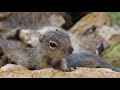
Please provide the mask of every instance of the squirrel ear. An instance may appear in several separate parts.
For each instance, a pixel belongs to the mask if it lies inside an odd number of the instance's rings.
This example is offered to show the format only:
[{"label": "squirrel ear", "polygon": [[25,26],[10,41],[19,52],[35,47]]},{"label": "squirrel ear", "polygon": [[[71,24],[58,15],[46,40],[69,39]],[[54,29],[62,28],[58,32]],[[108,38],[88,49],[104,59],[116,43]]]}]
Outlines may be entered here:
[{"label": "squirrel ear", "polygon": [[42,42],[43,42],[44,38],[44,35],[40,35],[39,37],[39,41]]},{"label": "squirrel ear", "polygon": [[16,28],[7,33],[6,38],[8,39],[12,39],[19,38],[19,34],[21,33],[21,29],[20,28]]}]

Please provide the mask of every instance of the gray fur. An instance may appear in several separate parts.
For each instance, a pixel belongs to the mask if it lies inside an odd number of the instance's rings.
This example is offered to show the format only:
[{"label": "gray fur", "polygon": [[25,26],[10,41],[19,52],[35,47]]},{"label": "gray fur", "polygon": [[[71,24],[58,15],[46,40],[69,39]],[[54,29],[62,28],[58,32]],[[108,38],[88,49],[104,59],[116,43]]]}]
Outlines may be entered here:
[{"label": "gray fur", "polygon": [[[80,67],[96,68],[109,68],[113,70],[114,71],[120,72],[120,69],[117,68],[108,63],[103,59],[99,56],[95,54],[89,53],[74,53],[64,59],[65,60],[64,64],[66,61],[66,64],[67,68],[65,69],[71,69],[71,67],[75,69],[75,68]],[[60,67],[63,65],[61,64],[58,66]]]}]

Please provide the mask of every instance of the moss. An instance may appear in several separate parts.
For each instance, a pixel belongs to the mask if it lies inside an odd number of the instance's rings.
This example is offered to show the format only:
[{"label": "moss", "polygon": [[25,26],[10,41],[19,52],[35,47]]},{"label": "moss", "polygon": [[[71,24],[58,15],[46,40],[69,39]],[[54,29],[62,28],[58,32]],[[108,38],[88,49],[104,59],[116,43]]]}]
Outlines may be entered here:
[{"label": "moss", "polygon": [[119,68],[120,68],[120,42],[118,43],[117,43],[112,46],[105,51],[102,55],[103,58],[108,62]]},{"label": "moss", "polygon": [[107,12],[111,19],[113,23],[118,24],[120,27],[120,12]]},{"label": "moss", "polygon": [[120,42],[119,42],[115,44],[106,50],[102,55],[103,57],[107,56],[113,58],[111,57],[116,58],[120,58]]}]

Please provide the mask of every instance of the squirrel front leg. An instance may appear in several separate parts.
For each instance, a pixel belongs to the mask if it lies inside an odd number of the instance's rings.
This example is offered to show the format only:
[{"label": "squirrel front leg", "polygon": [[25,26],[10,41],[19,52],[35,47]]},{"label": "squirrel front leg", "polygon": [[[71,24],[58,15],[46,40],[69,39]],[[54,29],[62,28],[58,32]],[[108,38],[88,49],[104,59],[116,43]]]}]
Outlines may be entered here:
[{"label": "squirrel front leg", "polygon": [[73,67],[68,67],[67,63],[64,57],[60,62],[59,70],[60,69],[62,71],[68,72],[73,71],[76,69]]}]

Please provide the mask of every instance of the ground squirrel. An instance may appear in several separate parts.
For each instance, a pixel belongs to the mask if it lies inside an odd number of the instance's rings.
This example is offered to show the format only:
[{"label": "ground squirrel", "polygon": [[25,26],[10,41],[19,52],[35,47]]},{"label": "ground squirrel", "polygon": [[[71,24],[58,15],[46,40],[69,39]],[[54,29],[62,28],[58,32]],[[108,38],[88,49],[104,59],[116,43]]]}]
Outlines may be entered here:
[{"label": "ground squirrel", "polygon": [[30,69],[41,69],[45,68],[50,67],[56,62],[62,59],[63,58],[64,58],[72,53],[74,49],[73,48],[71,45],[71,42],[69,38],[69,34],[68,36],[67,34],[62,32],[63,31],[55,30],[50,30],[46,32],[42,35],[40,35],[39,40],[39,41],[38,45],[34,47],[29,49],[30,50],[22,51],[24,50],[15,51],[15,49],[8,49],[6,53],[7,58],[9,59],[10,63],[14,63],[17,64],[22,65],[27,68]]},{"label": "ground squirrel", "polygon": [[[104,61],[102,58],[97,55],[90,52],[89,53],[87,52],[80,52],[78,43],[76,43],[77,41],[75,40],[78,40],[71,35],[73,34],[68,33],[60,28],[53,26],[47,26],[42,28],[38,30],[36,30],[36,31],[32,31],[32,35],[33,33],[34,32],[34,33],[36,36],[34,37],[37,37],[37,35],[35,33],[37,32],[38,35],[42,34],[40,35],[42,35],[49,31],[50,30],[55,31],[57,29],[61,30],[63,33],[68,34],[69,34],[71,43],[74,49],[75,49],[71,55],[64,58],[61,58],[61,60],[53,64],[52,66],[57,69],[58,67],[61,70],[65,71],[69,71],[73,70],[77,67],[82,67],[97,68],[109,68],[115,71],[120,71],[118,68],[116,68],[113,66]],[[8,38],[13,37],[13,38],[17,37],[22,40],[23,40],[24,43],[28,43],[26,42],[29,41],[29,38],[32,37],[30,40],[31,43],[28,44],[30,44],[34,46],[34,47],[37,46],[38,46],[38,42],[35,44],[36,41],[35,40],[32,36],[30,32],[32,30],[26,29],[21,29],[21,32],[20,30],[19,32],[20,29],[16,29],[8,33]],[[38,41],[40,40],[35,39]],[[35,45],[35,46],[33,45],[34,43]],[[25,36],[24,38],[22,37]],[[16,36],[17,35],[19,36]],[[22,35],[24,36],[21,36]]]}]

